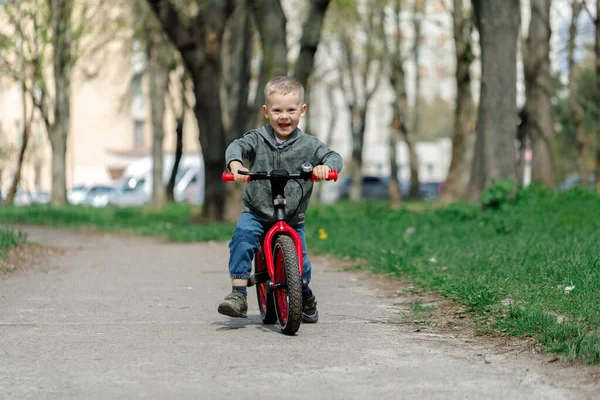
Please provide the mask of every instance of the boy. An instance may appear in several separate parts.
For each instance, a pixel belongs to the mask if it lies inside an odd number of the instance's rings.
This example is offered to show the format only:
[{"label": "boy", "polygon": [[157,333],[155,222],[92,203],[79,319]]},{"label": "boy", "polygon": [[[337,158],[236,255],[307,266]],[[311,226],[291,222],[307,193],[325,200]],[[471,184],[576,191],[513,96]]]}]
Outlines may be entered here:
[{"label": "boy", "polygon": [[[264,90],[265,104],[261,107],[270,124],[245,133],[243,137],[232,142],[226,150],[226,162],[237,183],[247,183],[247,178],[238,171],[270,171],[276,168],[291,171],[298,171],[303,163],[308,162],[315,166],[313,170],[316,180],[325,180],[331,170],[342,170],[342,160],[339,154],[331,150],[317,138],[304,133],[297,127],[300,119],[305,115],[307,106],[304,102],[304,89],[301,83],[293,77],[281,76],[274,78],[267,83]],[[230,244],[229,274],[232,280],[232,292],[218,305],[218,312],[231,317],[246,317],[247,309],[247,283],[252,270],[252,261],[260,239],[273,215],[273,207],[269,181],[256,181],[247,185],[243,199],[242,213],[233,234]],[[302,240],[303,254],[303,279],[310,283],[311,275],[311,265],[307,257],[304,229],[305,212],[314,186],[311,181],[298,180],[302,187],[292,181],[285,188],[287,203],[286,210],[289,224],[296,230]],[[303,322],[314,323],[318,321],[317,302],[311,289],[307,287],[303,292]],[[248,159],[250,169],[245,168],[242,164],[243,159]]]}]

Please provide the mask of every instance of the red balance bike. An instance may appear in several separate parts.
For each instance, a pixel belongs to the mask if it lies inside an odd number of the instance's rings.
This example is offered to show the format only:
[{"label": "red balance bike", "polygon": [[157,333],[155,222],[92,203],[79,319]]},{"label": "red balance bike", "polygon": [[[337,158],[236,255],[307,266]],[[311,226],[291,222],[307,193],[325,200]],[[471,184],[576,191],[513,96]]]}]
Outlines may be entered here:
[{"label": "red balance bike", "polygon": [[[254,258],[254,273],[248,281],[248,286],[256,285],[258,304],[262,321],[266,324],[272,324],[278,321],[281,330],[284,334],[293,335],[298,331],[302,320],[302,289],[307,283],[302,280],[303,259],[302,244],[299,236],[295,230],[288,224],[286,216],[286,201],[284,190],[289,180],[303,179],[315,181],[312,164],[306,163],[301,166],[301,172],[294,173],[283,170],[274,170],[270,172],[239,172],[248,176],[248,182],[259,180],[270,180],[274,210],[273,218],[274,222],[259,242],[258,250]],[[234,174],[223,172],[222,177],[223,182],[234,181]],[[327,180],[337,181],[338,175],[336,170],[330,172]]]}]

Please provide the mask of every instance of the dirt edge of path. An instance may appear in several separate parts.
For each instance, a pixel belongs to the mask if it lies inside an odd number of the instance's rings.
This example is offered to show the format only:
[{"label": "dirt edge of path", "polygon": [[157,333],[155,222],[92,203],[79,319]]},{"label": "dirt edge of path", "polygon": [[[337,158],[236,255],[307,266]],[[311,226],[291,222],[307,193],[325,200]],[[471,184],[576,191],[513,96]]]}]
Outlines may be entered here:
[{"label": "dirt edge of path", "polygon": [[405,332],[432,337],[440,337],[459,342],[471,349],[483,349],[487,351],[473,354],[481,357],[483,365],[494,362],[486,358],[486,354],[530,362],[558,381],[572,380],[566,386],[577,387],[582,385],[600,388],[600,366],[590,365],[577,362],[568,362],[563,356],[547,353],[542,345],[530,337],[515,337],[503,336],[498,332],[487,330],[483,332],[476,322],[475,317],[460,304],[456,303],[437,292],[426,291],[416,287],[410,282],[370,272],[367,268],[356,269],[357,261],[343,261],[330,256],[313,256],[310,260],[314,262],[325,261],[330,268],[362,274],[377,291],[382,298],[394,299],[393,308],[395,316],[381,323],[396,324]]}]

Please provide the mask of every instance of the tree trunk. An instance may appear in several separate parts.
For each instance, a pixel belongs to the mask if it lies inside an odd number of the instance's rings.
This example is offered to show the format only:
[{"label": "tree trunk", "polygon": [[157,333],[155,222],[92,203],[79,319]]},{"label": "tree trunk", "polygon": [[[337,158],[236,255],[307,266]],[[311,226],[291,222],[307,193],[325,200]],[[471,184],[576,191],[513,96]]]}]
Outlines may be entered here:
[{"label": "tree trunk", "polygon": [[[525,111],[526,115],[524,139],[531,138],[533,152],[532,177],[533,181],[551,186],[555,186],[555,167],[553,153],[554,119],[551,97],[552,92],[549,54],[551,30],[550,25],[550,14],[551,0],[530,0],[531,18],[528,37],[523,48],[524,69],[526,92]],[[524,165],[525,161],[523,158],[520,162]]]},{"label": "tree trunk", "polygon": [[165,187],[163,181],[163,151],[164,129],[165,96],[167,91],[169,78],[168,71],[164,71],[157,54],[158,49],[154,46],[152,33],[149,27],[145,27],[146,31],[146,58],[147,58],[150,101],[152,128],[152,190],[151,207],[157,209],[162,208],[166,201]]},{"label": "tree trunk", "polygon": [[445,186],[445,190],[442,196],[442,202],[452,202],[465,197],[468,182],[464,179],[468,172],[467,145],[467,140],[471,133],[469,128],[473,109],[471,90],[471,82],[470,67],[473,56],[471,45],[471,22],[465,22],[462,0],[454,0],[453,22],[456,53],[456,69],[455,73],[456,83],[456,102],[454,116],[454,134],[452,144],[452,158]]},{"label": "tree trunk", "polygon": [[402,196],[399,184],[400,178],[397,163],[397,132],[400,133],[409,150],[409,159],[411,174],[411,179],[418,179],[418,169],[414,175],[412,166],[418,164],[414,152],[410,151],[413,147],[406,128],[406,119],[407,97],[405,86],[405,77],[403,64],[400,52],[399,53],[395,55],[395,60],[392,64],[394,68],[390,75],[390,83],[395,93],[395,98],[393,106],[394,114],[393,128],[390,134],[389,144],[390,148],[390,185],[388,189],[388,195],[391,206],[398,205],[402,200]]},{"label": "tree trunk", "polygon": [[229,24],[229,38],[228,47],[229,59],[227,65],[229,72],[229,77],[231,84],[227,91],[229,99],[229,109],[232,110],[231,120],[227,130],[227,144],[242,136],[246,129],[252,112],[256,112],[258,110],[249,110],[249,98],[251,75],[252,41],[252,33],[250,17],[248,12],[246,3],[243,1],[237,2],[238,8]]},{"label": "tree trunk", "polygon": [[166,0],[147,0],[160,21],[168,36],[180,53],[193,80],[195,98],[194,113],[198,124],[200,144],[203,152],[205,169],[205,201],[200,218],[200,222],[213,222],[225,220],[225,210],[235,206],[226,195],[226,189],[221,180],[221,174],[225,166],[225,156],[226,142],[221,113],[220,94],[221,60],[221,46],[225,24],[233,12],[234,4],[233,0],[203,2],[197,16],[194,26],[189,28],[184,25],[172,3]]},{"label": "tree trunk", "polygon": [[[286,32],[286,26],[287,20],[281,5],[280,0],[250,0],[252,13],[258,30],[260,35],[262,48],[262,62],[254,104],[252,113],[258,112],[265,101],[263,88],[272,77],[288,74]],[[256,125],[251,117],[249,123],[252,125]],[[260,120],[262,120],[262,113],[258,113]]]},{"label": "tree trunk", "polygon": [[578,159],[578,169],[581,184],[585,186],[587,183],[589,173],[587,168],[586,157],[587,150],[586,147],[586,135],[583,121],[584,113],[583,108],[579,102],[577,90],[576,80],[574,72],[575,67],[574,54],[576,45],[577,25],[577,21],[583,6],[583,1],[573,0],[572,7],[572,16],[569,30],[568,53],[569,81],[568,86],[570,94],[569,99],[569,103],[574,120],[576,139],[576,144]]},{"label": "tree trunk", "polygon": [[[252,26],[247,1],[238,1],[236,9],[228,24],[227,33],[228,39],[226,43],[227,47],[223,52],[227,61],[224,66],[225,74],[229,82],[226,89],[231,118],[230,123],[227,129],[226,144],[228,145],[234,140],[242,136],[250,125],[250,119],[256,121],[255,115],[258,110],[254,108],[254,103],[249,107],[249,96],[251,79],[252,49]],[[225,220],[235,220],[239,216],[244,188],[243,185],[231,185],[226,185],[226,195],[231,206],[225,210]]]},{"label": "tree trunk", "polygon": [[[171,108],[175,117],[176,123],[175,134],[176,132],[175,145],[175,152],[174,161],[168,182],[166,188],[166,193],[167,201],[171,202],[175,201],[174,191],[176,179],[179,167],[183,154],[183,134],[186,111],[189,105],[186,99],[186,83],[188,79],[188,75],[185,70],[179,73],[179,87],[173,89],[173,91],[179,94],[180,102],[180,107],[177,108],[176,102],[173,98],[169,96],[171,103]],[[172,84],[167,75],[168,85]],[[171,93],[171,90],[167,89],[167,93]]]},{"label": "tree trunk", "polygon": [[21,81],[22,101],[22,107],[23,127],[21,148],[19,150],[17,164],[15,174],[5,200],[5,204],[9,205],[13,204],[14,198],[17,191],[20,180],[21,180],[22,170],[25,154],[29,141],[32,118],[33,118],[33,109],[28,116],[26,96],[27,91],[24,81]]},{"label": "tree trunk", "polygon": [[[596,42],[595,46],[596,50],[596,91],[600,94],[600,1],[596,1]],[[600,118],[596,123],[596,191],[600,196]]]},{"label": "tree trunk", "polygon": [[[420,62],[420,43],[422,39],[422,21],[425,11],[425,0],[415,0],[413,20],[415,35],[413,47],[415,68],[415,100],[413,121],[412,128],[412,134],[418,137],[420,125],[419,114],[420,104],[421,75],[419,70]],[[407,196],[411,199],[420,199],[420,185],[417,154],[412,143],[407,142],[409,149],[411,177],[409,195]]]},{"label": "tree trunk", "polygon": [[388,201],[391,207],[395,208],[399,207],[402,202],[402,195],[399,183],[399,174],[397,160],[398,159],[397,152],[398,136],[401,122],[396,110],[394,120],[393,127],[390,131],[389,140],[389,149],[390,179],[388,187]]},{"label": "tree trunk", "polygon": [[[183,132],[184,124],[185,108],[185,104],[186,103],[182,102],[182,109],[180,114],[176,116],[176,141],[174,162],[168,183],[166,189],[167,202],[171,202],[175,201],[174,192],[175,182],[183,152]],[[181,88],[184,90],[186,88]]]},{"label": "tree trunk", "polygon": [[[325,144],[330,147],[332,142],[337,120],[337,110],[334,93],[335,93],[332,87],[327,87],[327,103],[330,108],[330,118],[329,123],[324,141]],[[321,195],[323,186],[319,183],[315,188],[315,193],[314,197],[319,201],[321,200],[322,194]]]},{"label": "tree trunk", "polygon": [[482,190],[494,179],[508,178],[515,181],[515,147],[514,142],[517,126],[516,85],[517,39],[520,23],[520,0],[495,1],[481,0],[472,0],[481,45],[482,65],[480,104],[478,115],[476,151],[469,188],[470,201],[479,201]]},{"label": "tree trunk", "polygon": [[73,7],[72,0],[53,0],[51,6],[52,43],[55,103],[54,121],[50,136],[52,147],[52,179],[51,202],[55,205],[63,205],[67,203],[66,190],[66,157],[70,120],[70,110],[71,100],[70,91],[72,64],[72,31],[71,22]]},{"label": "tree trunk", "polygon": [[398,135],[402,135],[409,148],[411,147],[405,123],[406,119],[407,97],[405,81],[402,46],[402,24],[400,19],[400,15],[402,10],[402,4],[401,0],[395,0],[394,4],[395,28],[397,33],[394,39],[393,46],[390,50],[390,65],[391,69],[389,77],[391,86],[395,93],[395,97],[393,102],[394,118],[392,124],[392,128],[390,132],[389,143],[390,182],[388,188],[388,199],[391,207],[396,207],[400,205],[402,201],[402,194],[399,182],[400,180],[398,165],[398,157],[397,153]]},{"label": "tree trunk", "polygon": [[331,0],[311,0],[307,19],[303,27],[302,36],[300,40],[300,52],[294,70],[294,77],[302,83],[307,91],[309,90],[308,84],[310,76],[312,72],[314,64],[314,59],[320,39],[321,32],[327,9]]},{"label": "tree trunk", "polygon": [[352,116],[352,134],[353,138],[352,142],[351,163],[351,185],[349,193],[349,200],[355,202],[362,200],[362,177],[363,151],[365,128],[366,108],[354,105],[349,108]]},{"label": "tree trunk", "polygon": [[[525,161],[527,146],[528,136],[528,115],[524,106],[519,112],[520,123],[518,124],[517,131],[516,141],[518,146],[518,159],[516,163],[515,167],[517,178],[517,184],[520,186],[524,185],[524,179]],[[524,54],[523,58],[527,57]]]}]

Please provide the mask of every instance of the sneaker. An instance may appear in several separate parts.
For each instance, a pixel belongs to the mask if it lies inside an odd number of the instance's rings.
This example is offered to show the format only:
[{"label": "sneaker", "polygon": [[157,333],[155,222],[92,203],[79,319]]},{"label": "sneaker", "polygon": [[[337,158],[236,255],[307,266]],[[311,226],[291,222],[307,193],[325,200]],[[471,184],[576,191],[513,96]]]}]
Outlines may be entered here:
[{"label": "sneaker", "polygon": [[303,310],[302,321],[305,323],[315,323],[318,321],[318,317],[317,302],[313,293],[310,296],[303,298]]},{"label": "sneaker", "polygon": [[236,291],[232,291],[231,293],[227,295],[223,301],[219,304],[218,309],[218,313],[231,317],[236,317],[247,318],[247,308],[248,308],[246,296]]}]

